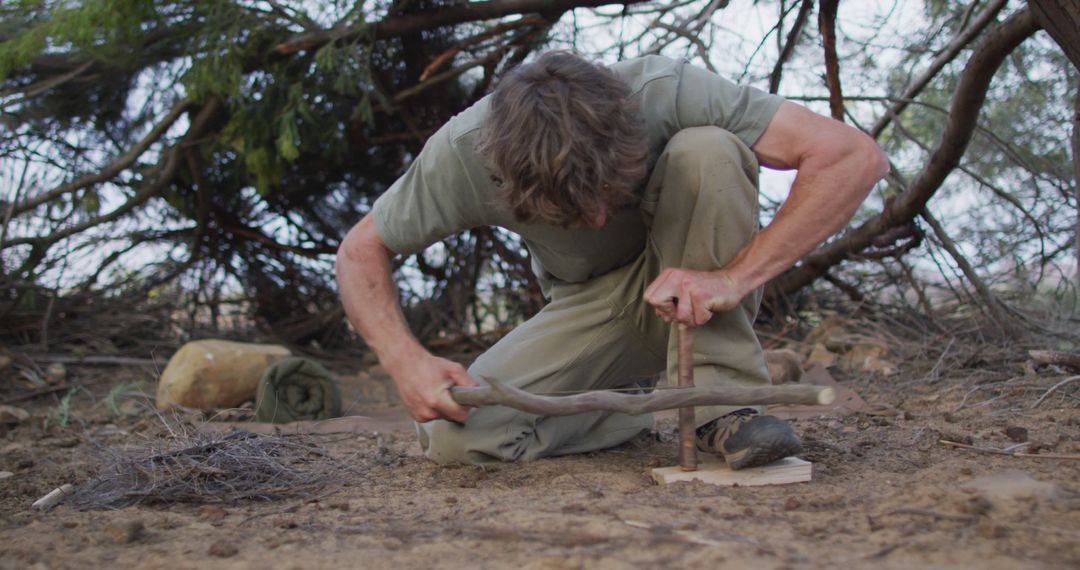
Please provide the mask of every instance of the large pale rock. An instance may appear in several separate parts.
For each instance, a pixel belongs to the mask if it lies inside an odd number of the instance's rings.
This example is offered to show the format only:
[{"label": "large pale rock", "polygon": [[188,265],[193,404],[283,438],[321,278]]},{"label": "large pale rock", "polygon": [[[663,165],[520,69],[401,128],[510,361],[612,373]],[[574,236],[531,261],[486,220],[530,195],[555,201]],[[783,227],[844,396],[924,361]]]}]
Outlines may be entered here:
[{"label": "large pale rock", "polygon": [[259,381],[269,366],[290,356],[290,351],[283,346],[242,343],[222,340],[209,339],[190,342],[184,345],[170,360],[159,381],[156,404],[160,410],[178,406],[205,410],[234,407],[254,398]]}]

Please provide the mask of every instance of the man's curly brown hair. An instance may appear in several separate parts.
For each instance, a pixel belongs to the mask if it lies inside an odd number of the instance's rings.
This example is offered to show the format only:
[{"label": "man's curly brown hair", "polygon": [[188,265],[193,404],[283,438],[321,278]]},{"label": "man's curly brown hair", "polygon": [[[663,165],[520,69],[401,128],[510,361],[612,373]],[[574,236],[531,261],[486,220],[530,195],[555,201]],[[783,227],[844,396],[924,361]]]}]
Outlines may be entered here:
[{"label": "man's curly brown hair", "polygon": [[550,224],[564,227],[609,218],[615,210],[636,203],[635,188],[646,175],[647,140],[639,109],[628,86],[611,71],[568,51],[547,52],[533,62],[519,66],[505,77],[495,89],[478,148],[501,187],[500,197],[508,203],[517,221]]}]

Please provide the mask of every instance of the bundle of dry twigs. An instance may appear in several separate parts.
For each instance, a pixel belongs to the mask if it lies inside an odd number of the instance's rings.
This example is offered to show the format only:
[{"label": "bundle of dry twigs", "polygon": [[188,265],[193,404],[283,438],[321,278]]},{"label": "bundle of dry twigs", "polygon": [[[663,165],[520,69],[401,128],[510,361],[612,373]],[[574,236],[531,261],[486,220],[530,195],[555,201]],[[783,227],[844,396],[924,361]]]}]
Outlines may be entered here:
[{"label": "bundle of dry twigs", "polygon": [[257,435],[246,432],[234,432],[227,435],[177,435],[165,450],[148,447],[131,450],[103,449],[104,468],[95,478],[77,487],[75,492],[63,502],[76,509],[121,508],[135,504],[228,503],[246,500],[270,500],[307,495],[316,489],[337,479],[341,472],[341,466],[310,438]]}]

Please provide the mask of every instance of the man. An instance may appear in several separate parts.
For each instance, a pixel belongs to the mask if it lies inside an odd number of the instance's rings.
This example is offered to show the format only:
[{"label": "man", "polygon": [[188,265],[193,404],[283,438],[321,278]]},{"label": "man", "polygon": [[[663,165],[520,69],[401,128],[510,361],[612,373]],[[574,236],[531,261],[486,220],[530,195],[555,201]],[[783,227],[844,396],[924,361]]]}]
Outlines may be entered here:
[{"label": "man", "polygon": [[[698,386],[768,384],[769,378],[753,327],[762,286],[842,227],[889,166],[877,145],[859,131],[771,95],[734,84],[683,62],[655,56],[620,62],[609,69],[566,52],[550,52],[508,74],[491,95],[455,117],[430,138],[415,162],[347,235],[338,253],[337,277],[347,314],[397,385],[402,400],[416,421],[423,450],[434,461],[474,463],[520,460],[603,449],[624,442],[652,426],[652,417],[596,412],[564,417],[540,417],[497,406],[468,410],[454,403],[448,388],[474,385],[482,375],[534,392],[625,387],[666,368],[672,378],[676,359],[670,322],[695,326],[695,378]],[[550,304],[478,358],[469,369],[430,354],[411,335],[401,315],[391,277],[391,258],[418,252],[449,234],[483,225],[501,226],[522,235]],[[753,409],[710,407],[697,409],[699,448],[721,455],[734,469],[760,465],[800,451],[800,442],[787,424]],[[759,166],[798,170],[790,195],[769,226],[757,233],[757,171]]]}]

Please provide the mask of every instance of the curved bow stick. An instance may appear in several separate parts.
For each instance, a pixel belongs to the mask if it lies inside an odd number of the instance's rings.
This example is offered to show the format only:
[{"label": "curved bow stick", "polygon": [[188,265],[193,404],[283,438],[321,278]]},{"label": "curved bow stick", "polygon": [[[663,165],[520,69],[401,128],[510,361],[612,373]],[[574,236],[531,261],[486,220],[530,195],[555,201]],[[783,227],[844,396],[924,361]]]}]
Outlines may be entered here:
[{"label": "curved bow stick", "polygon": [[545,396],[533,394],[489,378],[484,378],[490,385],[470,388],[456,387],[450,389],[451,396],[458,404],[476,407],[500,405],[543,416],[562,416],[594,411],[609,411],[637,415],[650,412],[693,406],[727,405],[744,406],[779,404],[826,405],[835,401],[835,391],[830,387],[789,385],[779,386],[705,388],[675,388],[643,394],[633,394],[599,391],[567,396]]}]

